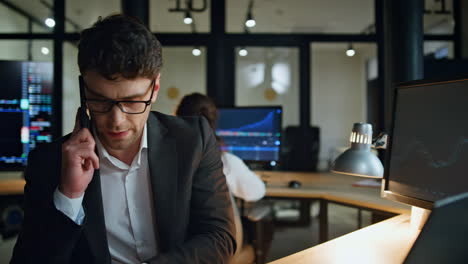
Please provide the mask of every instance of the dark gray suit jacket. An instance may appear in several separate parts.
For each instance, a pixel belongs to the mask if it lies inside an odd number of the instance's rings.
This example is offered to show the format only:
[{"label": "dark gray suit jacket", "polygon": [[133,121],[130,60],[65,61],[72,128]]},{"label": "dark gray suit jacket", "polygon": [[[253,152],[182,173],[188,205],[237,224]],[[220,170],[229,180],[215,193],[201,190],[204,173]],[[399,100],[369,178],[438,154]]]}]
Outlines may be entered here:
[{"label": "dark gray suit jacket", "polygon": [[[235,251],[235,231],[232,207],[217,144],[211,129],[204,118],[196,117],[180,118],[152,112],[148,120],[148,156],[156,226],[156,238],[159,256],[150,263],[225,263]],[[15,246],[11,263],[111,263],[107,242],[102,201],[99,171],[96,171],[85,193],[83,205],[86,215],[82,226],[78,226],[66,216],[55,208],[52,195],[59,183],[61,167],[61,145],[66,137],[31,152],[25,174],[25,211],[23,227]]]}]

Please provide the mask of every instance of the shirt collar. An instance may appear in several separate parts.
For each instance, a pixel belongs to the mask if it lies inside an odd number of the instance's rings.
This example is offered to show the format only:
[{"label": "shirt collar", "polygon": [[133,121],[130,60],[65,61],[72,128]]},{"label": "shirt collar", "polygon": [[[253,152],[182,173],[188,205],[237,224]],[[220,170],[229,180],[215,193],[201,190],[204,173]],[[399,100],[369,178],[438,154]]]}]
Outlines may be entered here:
[{"label": "shirt collar", "polygon": [[[98,151],[99,157],[99,158],[103,160],[106,159],[113,165],[121,169],[122,169],[126,170],[135,166],[139,167],[141,163],[141,154],[143,150],[148,148],[147,141],[147,125],[145,124],[143,131],[143,132],[140,143],[140,147],[138,152],[136,156],[132,162],[131,166],[129,166],[115,157],[109,154],[108,152],[102,144],[99,139],[99,137],[95,136],[96,146]],[[93,129],[93,134],[97,136],[97,134],[94,128]]]},{"label": "shirt collar", "polygon": [[141,154],[143,150],[148,148],[147,141],[147,127],[146,122],[143,130],[143,134],[141,139],[139,153],[138,151],[137,158],[137,163],[139,167],[141,163]]}]

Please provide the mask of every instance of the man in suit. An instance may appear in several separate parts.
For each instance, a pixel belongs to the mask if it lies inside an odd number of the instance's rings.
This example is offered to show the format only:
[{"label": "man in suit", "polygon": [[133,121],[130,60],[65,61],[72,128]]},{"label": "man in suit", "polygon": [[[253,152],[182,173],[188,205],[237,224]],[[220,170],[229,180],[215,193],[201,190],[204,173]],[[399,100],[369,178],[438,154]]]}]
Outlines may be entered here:
[{"label": "man in suit", "polygon": [[137,20],[121,15],[113,15],[97,22],[90,28],[83,31],[79,45],[78,61],[86,97],[86,104],[90,113],[92,129],[82,128],[78,120],[73,132],[64,138],[31,152],[25,174],[25,211],[23,227],[15,246],[11,263],[227,263],[235,250],[233,213],[219,152],[213,133],[206,120],[198,117],[181,118],[150,111],[150,105],[156,101],[159,88],[160,70],[162,63],[160,44],[147,28]]}]

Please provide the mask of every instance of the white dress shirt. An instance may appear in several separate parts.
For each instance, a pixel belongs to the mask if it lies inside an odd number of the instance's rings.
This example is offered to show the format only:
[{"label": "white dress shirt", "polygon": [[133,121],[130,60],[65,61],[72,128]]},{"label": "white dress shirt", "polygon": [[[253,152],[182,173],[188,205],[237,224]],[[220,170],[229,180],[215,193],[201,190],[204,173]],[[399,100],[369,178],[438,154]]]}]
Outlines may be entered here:
[{"label": "white dress shirt", "polygon": [[222,161],[223,165],[223,173],[225,174],[227,183],[229,189],[233,195],[246,201],[256,201],[261,199],[265,194],[266,190],[265,185],[261,179],[253,172],[252,172],[240,158],[228,152],[223,152],[221,156]]},{"label": "white dress shirt", "polygon": [[[153,200],[149,175],[147,136],[147,129],[145,125],[139,151],[130,166],[110,155],[96,136],[96,143],[100,160],[100,175],[103,205],[109,249],[113,263],[138,263],[155,257],[157,253],[156,246],[154,217]],[[84,213],[81,205],[83,197],[70,199],[62,194],[56,189],[54,196],[54,202],[56,207],[78,224],[81,224],[84,218]]]}]

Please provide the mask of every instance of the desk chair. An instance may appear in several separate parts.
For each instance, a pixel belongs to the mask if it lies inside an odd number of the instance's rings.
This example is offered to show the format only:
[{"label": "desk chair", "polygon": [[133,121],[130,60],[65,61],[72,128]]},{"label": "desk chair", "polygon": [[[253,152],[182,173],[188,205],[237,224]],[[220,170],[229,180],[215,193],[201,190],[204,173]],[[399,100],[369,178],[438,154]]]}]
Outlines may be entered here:
[{"label": "desk chair", "polygon": [[23,195],[0,195],[0,235],[3,239],[7,239],[16,236],[20,232],[23,219]]},{"label": "desk chair", "polygon": [[[244,210],[244,203],[239,199],[239,203],[231,196],[234,212],[236,231],[237,250],[231,262],[233,264],[264,264],[266,260],[266,256],[272,240],[274,231],[271,208],[267,205],[260,204]],[[239,210],[238,204],[240,204],[242,210]]]}]

